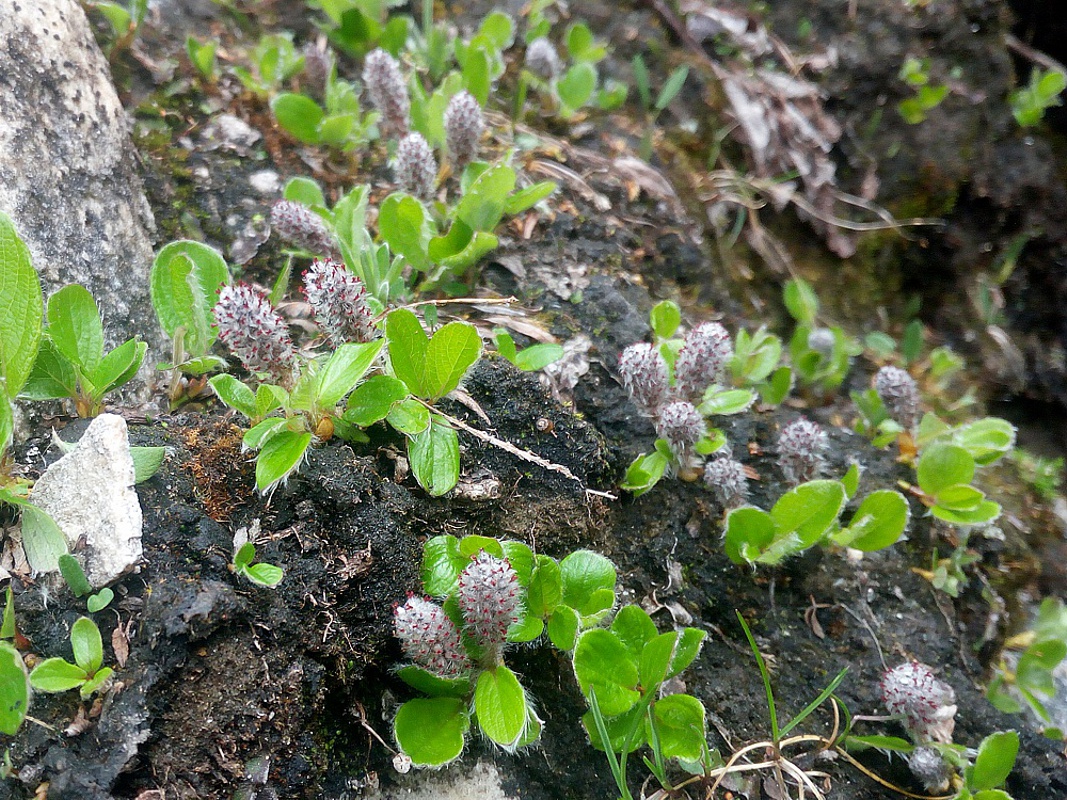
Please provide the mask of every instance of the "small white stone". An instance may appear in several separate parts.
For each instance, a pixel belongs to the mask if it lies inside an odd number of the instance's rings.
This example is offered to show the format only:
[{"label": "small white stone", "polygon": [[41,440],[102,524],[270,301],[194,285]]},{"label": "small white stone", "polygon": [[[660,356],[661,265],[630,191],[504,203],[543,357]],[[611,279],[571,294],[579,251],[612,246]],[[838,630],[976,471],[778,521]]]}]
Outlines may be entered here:
[{"label": "small white stone", "polygon": [[276,195],[280,192],[281,186],[281,182],[279,174],[273,170],[260,170],[249,176],[249,182],[254,191],[260,194],[271,196]]},{"label": "small white stone", "polygon": [[51,515],[72,546],[84,535],[87,547],[73,554],[82,564],[90,583],[98,589],[112,582],[139,562],[142,557],[142,511],[134,488],[135,476],[125,420],[117,415],[103,414],[92,421],[76,447],[53,464],[33,487],[31,501]]}]

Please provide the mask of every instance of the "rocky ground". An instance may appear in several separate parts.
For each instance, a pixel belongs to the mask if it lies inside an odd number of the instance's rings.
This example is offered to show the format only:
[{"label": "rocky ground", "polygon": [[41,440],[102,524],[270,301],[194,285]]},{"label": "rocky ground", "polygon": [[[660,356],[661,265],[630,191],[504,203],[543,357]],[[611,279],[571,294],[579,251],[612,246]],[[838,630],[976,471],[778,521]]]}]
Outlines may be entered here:
[{"label": "rocky ground", "polygon": [[[722,509],[701,485],[672,479],[636,500],[615,488],[628,463],[656,438],[614,375],[620,350],[649,336],[648,311],[658,298],[679,300],[689,324],[716,317],[733,329],[767,324],[788,334],[779,294],[788,269],[813,281],[831,319],[859,334],[882,328],[898,335],[911,297],[920,297],[930,343],[950,343],[970,357],[983,401],[1049,425],[1062,416],[1063,372],[1051,344],[1063,336],[1058,264],[1067,236],[1055,129],[1022,134],[1005,110],[976,97],[1005,95],[1016,68],[1005,42],[1012,14],[1003,3],[957,0],[910,10],[896,2],[861,3],[852,17],[840,2],[773,3],[765,18],[796,51],[837,54],[813,73],[843,134],[833,151],[843,191],[872,194],[898,217],[938,216],[948,224],[907,232],[847,233],[851,246],[791,212],[759,217],[789,256],[774,263],[751,237],[725,249],[705,168],[709,141],[725,120],[711,73],[656,6],[590,3],[571,9],[613,44],[608,69],[624,77],[631,54],[643,50],[660,79],[677,63],[691,64],[694,76],[666,114],[650,171],[632,159],[644,124],[635,108],[566,125],[529,119],[544,139],[525,164],[560,159],[574,172],[531,230],[510,226],[480,275],[480,295],[517,295],[528,323],[567,344],[568,360],[549,377],[522,373],[497,356],[482,361],[464,385],[501,438],[570,469],[573,481],[461,433],[464,469],[459,488],[443,498],[428,497],[407,473],[400,437],[380,426],[364,446],[330,442],[268,500],[256,494],[236,417],[209,403],[151,417],[127,409],[133,444],[166,445],[169,454],[160,472],[137,488],[145,518],[145,565],[116,585],[116,604],[97,616],[106,641],[129,641],[112,691],[84,710],[74,693],[35,696],[30,713],[55,728],[27,724],[9,746],[17,777],[0,783],[0,798],[184,800],[441,796],[445,785],[482,796],[610,799],[616,795],[603,755],[591,749],[578,720],[585,707],[564,656],[545,646],[523,648],[509,658],[537,701],[546,730],[537,747],[509,756],[476,739],[447,773],[398,775],[392,766],[390,718],[410,692],[391,672],[402,656],[392,633],[392,607],[417,587],[422,541],[442,533],[509,536],[557,558],[577,548],[597,549],[617,563],[624,600],[643,603],[661,625],[688,624],[709,632],[703,651],[683,679],[709,710],[710,744],[725,753],[767,737],[770,728],[760,675],[734,615],[745,615],[769,664],[783,717],[801,710],[844,667],[849,671],[837,694],[854,714],[881,714],[878,679],[887,664],[917,658],[954,686],[960,705],[955,741],[976,744],[993,730],[1019,729],[1023,747],[1008,788],[1017,800],[1067,797],[1063,747],[988,705],[982,690],[1002,639],[1025,623],[1025,600],[1065,590],[1055,566],[1062,524],[1009,466],[997,469],[987,488],[1007,508],[997,535],[971,538],[978,560],[959,599],[946,596],[913,570],[952,548],[952,534],[914,507],[908,541],[857,561],[823,548],[757,573],[729,562],[720,545]],[[196,84],[182,54],[189,31],[217,36],[234,64],[266,28],[313,35],[301,5],[159,2],[131,48],[113,58],[114,77],[129,112],[160,239],[205,238],[254,279],[269,285],[278,269],[278,245],[261,222],[285,177],[312,174],[330,189],[383,175],[376,149],[343,166],[301,148],[273,127],[268,111],[245,95]],[[766,508],[782,491],[773,445],[780,427],[803,413],[832,429],[829,473],[861,460],[865,490],[892,487],[910,471],[851,431],[847,390],[865,387],[876,365],[859,357],[841,394],[744,414],[725,427],[738,455],[757,477],[752,500]],[[965,67],[951,98],[921,125],[907,126],[894,113],[897,65],[911,52]],[[60,653],[82,605],[64,589],[17,582],[17,618],[35,653]],[[994,320],[971,305],[976,280],[1021,230],[1034,235],[1000,294],[1005,304]],[[277,590],[255,587],[229,571],[234,532],[258,526],[259,556],[287,571]],[[801,766],[826,771],[830,798],[876,800],[898,796],[842,759],[814,761],[798,755]],[[918,791],[902,761],[867,752],[861,763],[890,782]],[[779,797],[758,775],[730,785],[733,798]],[[58,454],[42,425],[21,451]],[[467,406],[446,400],[444,409],[472,425],[484,424]],[[447,9],[462,27],[485,11],[482,6]],[[833,720],[819,711],[801,732],[827,734]],[[75,439],[85,424],[55,418],[63,438]],[[492,312],[472,305],[455,312],[481,324]],[[82,712],[90,723],[72,736],[63,732]],[[842,260],[828,249],[850,246],[856,253]],[[639,791],[644,769],[633,769],[632,790]],[[863,127],[882,108],[881,125]]]}]

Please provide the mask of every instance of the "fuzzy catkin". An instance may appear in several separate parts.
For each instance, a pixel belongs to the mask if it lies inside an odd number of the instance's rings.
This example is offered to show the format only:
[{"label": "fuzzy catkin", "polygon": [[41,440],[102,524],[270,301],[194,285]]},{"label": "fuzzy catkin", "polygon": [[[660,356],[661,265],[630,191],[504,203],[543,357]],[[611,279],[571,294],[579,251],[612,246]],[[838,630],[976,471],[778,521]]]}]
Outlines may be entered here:
[{"label": "fuzzy catkin", "polygon": [[689,332],[679,353],[675,365],[675,382],[680,396],[699,402],[707,388],[721,380],[722,373],[734,352],[731,338],[725,327],[716,322],[708,322],[700,325]]},{"label": "fuzzy catkin", "polygon": [[342,264],[327,259],[323,261],[316,260],[304,274],[304,291],[318,325],[335,347],[348,342],[369,342],[378,336],[379,332],[374,324],[372,312],[368,305],[366,289],[362,281]]},{"label": "fuzzy catkin", "polygon": [[553,44],[546,37],[539,37],[528,44],[525,56],[525,67],[536,75],[546,80],[556,79],[562,70],[562,62]]},{"label": "fuzzy catkin", "polygon": [[704,473],[704,480],[707,487],[712,490],[719,502],[726,508],[731,508],[744,504],[748,496],[748,481],[743,464],[727,456],[723,456],[708,461],[705,466]]},{"label": "fuzzy catkin", "polygon": [[509,627],[519,619],[521,596],[517,574],[506,560],[495,557],[481,550],[459,576],[456,597],[464,619],[465,627],[477,643],[488,650],[499,650],[505,642]]},{"label": "fuzzy catkin", "polygon": [[808,420],[801,418],[786,426],[779,435],[778,446],[779,466],[786,480],[793,485],[812,480],[819,475],[824,463],[824,454],[829,444],[827,435],[820,426]]},{"label": "fuzzy catkin", "polygon": [[884,673],[881,682],[883,701],[891,714],[903,716],[906,728],[918,742],[930,741],[951,742],[956,709],[954,689],[937,678],[929,667],[916,661],[911,661],[900,665]]},{"label": "fuzzy catkin", "polygon": [[444,120],[447,146],[453,165],[453,170],[458,176],[466,166],[477,157],[481,137],[485,128],[482,110],[476,99],[468,91],[461,91],[451,98],[445,111]]},{"label": "fuzzy catkin", "polygon": [[933,747],[918,747],[907,757],[908,765],[912,773],[923,785],[927,792],[939,793],[944,791],[948,788],[951,775],[951,769],[939,751]]},{"label": "fuzzy catkin", "polygon": [[431,200],[434,192],[438,166],[430,146],[420,133],[411,133],[400,141],[397,151],[395,166],[395,177],[399,189],[422,200]]},{"label": "fuzzy catkin", "polygon": [[891,365],[880,368],[874,379],[875,390],[882,401],[889,416],[906,430],[910,431],[918,423],[919,411],[919,392],[915,381],[905,370]]},{"label": "fuzzy catkin", "polygon": [[623,384],[635,404],[642,413],[652,415],[666,401],[669,391],[668,365],[662,355],[653,344],[639,343],[626,348],[620,356],[619,369]]},{"label": "fuzzy catkin", "polygon": [[223,287],[213,311],[220,339],[241,361],[250,372],[267,372],[283,386],[291,386],[296,368],[296,354],[286,323],[271,306],[266,294],[245,284]]},{"label": "fuzzy catkin", "polygon": [[323,219],[311,209],[298,202],[286,200],[277,200],[271,208],[271,228],[284,240],[302,249],[321,256],[338,256],[338,248],[334,237]]},{"label": "fuzzy catkin", "polygon": [[394,614],[394,630],[405,654],[418,666],[442,678],[457,678],[466,675],[471,670],[471,662],[463,646],[460,633],[443,608],[426,599],[411,595],[405,604],[396,608]]},{"label": "fuzzy catkin", "polygon": [[385,50],[378,48],[367,55],[362,73],[362,78],[374,106],[382,116],[381,126],[383,135],[398,137],[404,135],[409,129],[410,101],[408,89],[402,74],[399,62]]},{"label": "fuzzy catkin", "polygon": [[656,425],[657,435],[666,441],[672,453],[680,460],[686,459],[691,453],[694,445],[707,435],[707,427],[703,417],[694,405],[686,401],[675,401],[661,407]]}]

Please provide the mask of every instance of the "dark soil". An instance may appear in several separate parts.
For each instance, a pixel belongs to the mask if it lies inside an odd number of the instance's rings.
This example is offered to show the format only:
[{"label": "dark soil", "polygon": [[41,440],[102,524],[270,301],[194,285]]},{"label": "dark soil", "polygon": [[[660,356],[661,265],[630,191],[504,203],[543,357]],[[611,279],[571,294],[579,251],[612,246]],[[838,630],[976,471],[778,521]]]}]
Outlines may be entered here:
[{"label": "dark soil", "polygon": [[[382,425],[364,446],[331,441],[313,451],[305,467],[267,500],[255,493],[251,461],[240,448],[239,420],[212,406],[131,426],[131,441],[168,447],[164,468],[137,489],[145,515],[145,565],[116,585],[116,604],[96,617],[106,641],[120,625],[129,640],[129,655],[103,701],[83,708],[74,693],[35,696],[30,713],[59,730],[28,724],[9,744],[18,779],[0,783],[0,798],[30,799],[44,780],[50,800],[156,800],[155,789],[169,800],[368,798],[377,783],[392,797],[417,778],[395,776],[391,754],[369,731],[391,743],[390,716],[411,691],[390,672],[402,656],[392,634],[392,607],[418,588],[421,544],[432,535],[473,533],[519,539],[557,558],[582,546],[603,552],[617,564],[624,601],[641,602],[662,628],[688,623],[709,632],[702,654],[682,678],[709,711],[710,743],[725,754],[770,735],[760,675],[734,614],[744,614],[769,665],[783,720],[804,708],[842,668],[849,671],[837,694],[854,714],[883,714],[877,683],[883,669],[913,658],[930,665],[955,688],[960,703],[955,741],[975,745],[992,730],[1019,729],[1023,748],[1008,787],[1017,800],[1053,800],[1067,795],[1062,747],[1030,732],[1022,719],[997,713],[982,696],[991,660],[1014,620],[988,602],[999,593],[1014,610],[1017,592],[1043,577],[1035,549],[1057,533],[1048,511],[1005,469],[996,496],[1009,510],[999,537],[971,537],[981,558],[962,597],[954,601],[912,570],[953,547],[951,531],[934,526],[914,499],[909,541],[857,561],[821,548],[774,569],[749,570],[730,563],[720,544],[722,510],[701,485],[668,479],[641,498],[608,499],[585,489],[611,493],[632,457],[650,448],[655,435],[613,376],[620,350],[648,336],[647,311],[662,296],[682,300],[690,323],[714,316],[734,325],[778,324],[778,277],[759,270],[748,283],[726,268],[687,196],[681,204],[643,193],[632,200],[616,175],[594,172],[585,177],[611,204],[599,210],[578,187],[563,185],[556,211],[527,240],[512,228],[483,269],[482,285],[518,296],[560,340],[589,337],[588,368],[573,389],[521,372],[495,356],[481,362],[464,385],[499,437],[570,469],[577,482],[461,433],[463,471],[460,486],[446,498],[429,498],[408,474],[402,442]],[[274,199],[250,193],[248,175],[266,167],[285,175],[313,173],[329,187],[348,185],[349,177],[308,166],[251,100],[205,99],[186,75],[163,80],[144,67],[179,52],[190,25],[206,23],[235,50],[256,40],[212,4],[174,8],[171,2],[142,36],[139,59],[121,58],[116,71],[143,118],[171,104],[161,123],[139,129],[147,187],[166,239],[197,233],[226,248]],[[994,224],[1000,242],[1028,223],[1004,223],[1005,207],[1019,211],[1036,160],[1019,134],[961,101],[950,103],[927,130],[886,124],[913,137],[885,170],[893,198],[932,206],[944,192],[959,204],[948,230],[911,244],[888,243],[865,266],[907,291],[944,252],[964,260],[963,233]],[[546,722],[539,746],[510,757],[475,739],[454,770],[492,759],[512,795],[530,799],[616,797],[604,757],[590,747],[578,721],[584,708],[565,656],[542,644],[510,654]],[[915,18],[888,1],[848,24],[840,2],[805,4],[816,36],[851,45],[828,84],[844,120],[862,116],[918,37]],[[843,396],[821,407],[755,411],[724,425],[735,454],[758,475],[751,501],[768,507],[783,490],[774,450],[779,428],[803,412],[833,430],[827,475],[841,475],[854,459],[864,464],[862,492],[895,486],[909,471],[847,430],[851,412]],[[1011,63],[998,39],[1010,22],[1001,2],[959,3],[943,14],[919,14],[921,35],[945,47],[945,58],[976,65],[969,78],[993,92],[1007,92]],[[14,581],[19,627],[40,656],[68,654],[69,627],[84,607],[61,583]],[[173,146],[171,137],[200,131],[210,118],[203,104],[243,117],[265,137],[245,153]],[[671,53],[672,41],[648,9],[596,5],[580,11],[614,37],[623,58],[637,47],[626,31],[646,32],[653,52]],[[258,526],[258,558],[285,567],[285,579],[275,591],[256,587],[229,571],[235,530]],[[846,762],[797,757],[802,765],[828,772],[831,798],[866,800],[897,797]],[[1017,279],[1045,299],[1012,307],[1047,335],[1060,280],[1024,266]],[[876,299],[857,306],[847,287],[815,269],[830,306],[852,320],[873,316]],[[922,293],[947,315],[963,269],[953,260]],[[979,175],[1012,153],[1021,154],[1004,196],[979,192]],[[902,762],[869,752],[860,761],[893,783],[918,791]],[[268,281],[278,267],[272,242],[252,247],[245,274]],[[1052,225],[1055,190],[1044,180],[1040,206],[1049,249],[1065,227]],[[288,18],[280,4],[252,21],[308,33],[306,18]],[[735,798],[775,797],[756,779],[732,785]],[[467,406],[447,400],[442,409],[473,426],[487,427]],[[824,708],[797,732],[829,734],[833,722]],[[700,95],[683,96],[677,117],[708,114]],[[973,321],[962,309],[941,327],[951,337]],[[780,223],[810,249],[813,235],[788,220]],[[776,4],[771,16],[784,30],[793,4]],[[862,387],[873,365],[858,361],[851,386]],[[61,732],[83,711],[90,723],[74,736]],[[594,128],[581,143],[595,149],[607,139]],[[940,161],[937,177],[922,171],[926,156]],[[904,735],[893,724],[862,729]],[[645,772],[637,765],[631,783],[636,794]],[[612,131],[624,137],[635,125],[624,120]],[[904,253],[899,270],[884,255]],[[28,447],[49,445],[44,432]]]}]

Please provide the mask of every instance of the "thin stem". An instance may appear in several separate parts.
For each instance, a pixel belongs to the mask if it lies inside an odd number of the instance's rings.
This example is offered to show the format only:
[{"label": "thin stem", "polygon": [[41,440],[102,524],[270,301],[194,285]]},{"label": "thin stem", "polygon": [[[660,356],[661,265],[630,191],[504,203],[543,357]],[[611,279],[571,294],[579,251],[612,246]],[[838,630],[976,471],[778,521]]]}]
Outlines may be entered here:
[{"label": "thin stem", "polygon": [[779,728],[775,702],[768,671],[766,665],[753,636],[746,622],[740,612],[734,611],[744,631],[756,660],[760,671],[768,704],[772,734],[772,739],[776,750],[778,749],[781,736]]}]

